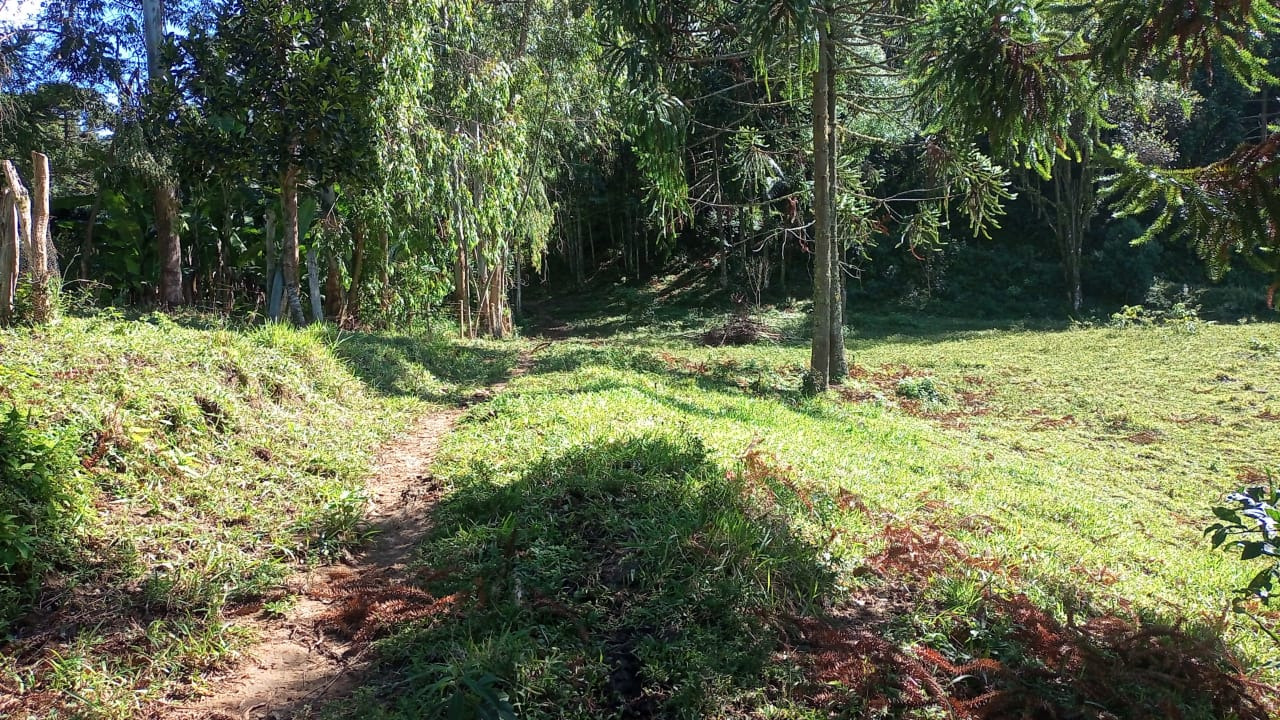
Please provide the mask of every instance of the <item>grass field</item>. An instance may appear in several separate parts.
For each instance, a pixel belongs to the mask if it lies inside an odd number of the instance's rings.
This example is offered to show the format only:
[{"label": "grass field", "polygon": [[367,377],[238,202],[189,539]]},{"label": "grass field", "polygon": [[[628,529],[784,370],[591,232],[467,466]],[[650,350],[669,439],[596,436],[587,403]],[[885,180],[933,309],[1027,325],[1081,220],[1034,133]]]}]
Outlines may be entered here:
[{"label": "grass field", "polygon": [[1210,548],[1201,535],[1222,495],[1275,469],[1280,437],[1280,326],[1193,324],[1133,328],[997,325],[899,315],[856,315],[848,340],[854,371],[844,388],[817,399],[801,392],[807,350],[800,308],[765,314],[782,339],[741,348],[702,346],[701,332],[724,316],[669,309],[629,297],[590,316],[558,320],[548,337],[489,344],[390,335],[227,327],[198,318],[69,318],[53,330],[4,332],[1,400],[31,411],[26,438],[59,447],[60,520],[74,532],[36,538],[36,560],[5,576],[4,618],[14,638],[0,658],[0,693],[23,693],[41,717],[136,717],[155,701],[199,690],[202,676],[247,646],[225,615],[249,600],[271,603],[290,568],[330,560],[361,539],[362,482],[375,447],[412,418],[504,377],[526,353],[530,369],[489,402],[472,407],[442,445],[434,473],[450,490],[431,517],[415,571],[434,611],[405,607],[403,627],[376,643],[379,667],[356,696],[319,714],[352,718],[509,717],[938,718],[1266,718],[1278,648],[1248,618],[1225,611],[1232,592],[1258,569]]},{"label": "grass field", "polygon": [[[448,717],[452,707],[468,716],[563,717],[1034,717],[1266,717],[1248,698],[1270,693],[1238,682],[1239,668],[1266,677],[1277,648],[1245,618],[1225,612],[1231,593],[1259,569],[1210,549],[1201,534],[1222,495],[1274,468],[1280,440],[1280,325],[1195,325],[1142,328],[989,328],[939,319],[855,318],[849,344],[855,375],[841,392],[817,400],[803,396],[803,317],[792,312],[771,315],[784,340],[745,348],[703,347],[694,338],[711,318],[636,316],[623,304],[619,316],[557,326],[572,339],[537,349],[534,370],[491,403],[476,408],[443,449],[437,472],[454,487],[421,554],[424,585],[468,609],[406,631],[383,644],[389,684],[333,712],[350,717]],[[857,669],[831,658],[865,658]]]}]

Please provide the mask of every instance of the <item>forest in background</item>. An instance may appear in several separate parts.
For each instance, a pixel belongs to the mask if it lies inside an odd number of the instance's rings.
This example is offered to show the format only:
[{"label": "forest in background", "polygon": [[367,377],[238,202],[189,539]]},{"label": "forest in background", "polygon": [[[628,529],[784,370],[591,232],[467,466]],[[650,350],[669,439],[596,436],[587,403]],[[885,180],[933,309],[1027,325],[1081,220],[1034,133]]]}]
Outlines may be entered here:
[{"label": "forest in background", "polygon": [[[0,155],[16,163],[6,191],[15,196],[34,178],[33,151],[50,157],[49,262],[68,303],[195,307],[231,315],[400,328],[446,311],[470,334],[508,335],[528,289],[557,293],[600,282],[629,282],[705,260],[729,298],[753,305],[789,297],[823,297],[992,316],[1078,316],[1136,305],[1200,305],[1217,318],[1266,317],[1275,263],[1272,38],[1276,9],[1271,2],[1102,3],[894,1],[843,4],[549,1],[450,3],[48,0],[0,35]],[[1218,283],[1234,254],[1249,257]]]}]

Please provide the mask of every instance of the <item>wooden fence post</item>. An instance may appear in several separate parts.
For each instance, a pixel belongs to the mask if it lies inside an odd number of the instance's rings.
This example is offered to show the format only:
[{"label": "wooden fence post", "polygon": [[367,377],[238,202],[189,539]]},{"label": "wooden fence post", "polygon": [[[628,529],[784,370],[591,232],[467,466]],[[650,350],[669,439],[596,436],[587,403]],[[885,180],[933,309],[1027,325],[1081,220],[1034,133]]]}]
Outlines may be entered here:
[{"label": "wooden fence post", "polygon": [[31,321],[37,324],[45,324],[51,321],[53,316],[53,304],[49,271],[50,221],[50,179],[49,162],[46,155],[33,151],[31,155],[33,164],[33,200],[31,236],[31,271],[32,291],[31,298],[32,314]]}]

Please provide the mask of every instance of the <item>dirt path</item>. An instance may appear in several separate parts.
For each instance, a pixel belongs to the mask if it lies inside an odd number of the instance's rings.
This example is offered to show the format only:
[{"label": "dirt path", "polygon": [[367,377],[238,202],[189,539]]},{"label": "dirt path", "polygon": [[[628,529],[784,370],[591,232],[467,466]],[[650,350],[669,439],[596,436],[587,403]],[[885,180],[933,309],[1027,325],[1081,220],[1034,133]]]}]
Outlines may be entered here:
[{"label": "dirt path", "polygon": [[[429,471],[441,439],[450,432],[466,407],[442,409],[421,419],[414,428],[383,449],[367,488],[371,497],[367,520],[376,537],[368,547],[345,563],[298,574],[287,583],[289,593],[300,599],[283,618],[248,617],[239,622],[259,637],[259,642],[245,651],[245,660],[227,675],[214,681],[211,695],[158,715],[171,720],[286,720],[354,690],[368,661],[367,644],[360,641],[360,627],[351,627],[347,614],[354,604],[365,603],[355,625],[365,622],[373,604],[385,598],[397,602],[418,600],[424,595],[407,584],[406,567],[417,544],[428,530],[428,515],[443,489]],[[475,393],[465,405],[486,401],[505,389],[507,380]],[[510,377],[524,374],[532,362],[526,354]],[[349,632],[329,632],[336,626]]]}]

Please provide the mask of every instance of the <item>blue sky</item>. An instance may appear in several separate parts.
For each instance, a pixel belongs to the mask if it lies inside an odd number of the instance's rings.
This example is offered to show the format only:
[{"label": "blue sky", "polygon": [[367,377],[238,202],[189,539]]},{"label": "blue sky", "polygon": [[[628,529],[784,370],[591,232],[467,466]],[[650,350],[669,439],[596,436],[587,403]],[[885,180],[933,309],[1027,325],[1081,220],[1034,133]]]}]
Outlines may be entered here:
[{"label": "blue sky", "polygon": [[44,0],[0,0],[0,25],[21,26],[31,21],[44,4]]}]

